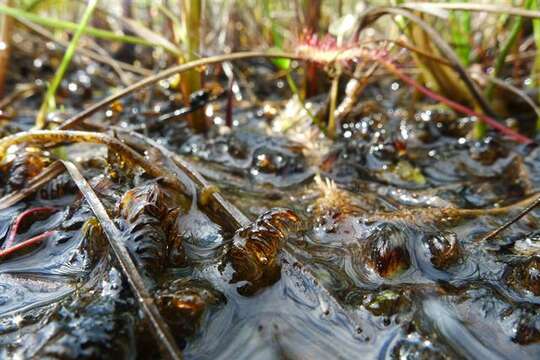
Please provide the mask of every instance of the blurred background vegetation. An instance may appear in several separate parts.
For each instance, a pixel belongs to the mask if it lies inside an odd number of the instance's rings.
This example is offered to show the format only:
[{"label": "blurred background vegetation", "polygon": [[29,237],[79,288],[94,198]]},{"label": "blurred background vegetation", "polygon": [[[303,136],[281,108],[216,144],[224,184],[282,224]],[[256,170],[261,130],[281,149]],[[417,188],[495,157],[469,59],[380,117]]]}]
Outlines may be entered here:
[{"label": "blurred background vegetation", "polygon": [[[404,75],[414,83],[411,100],[420,99],[431,91],[463,106],[472,114],[481,114],[500,122],[511,117],[513,111],[505,94],[511,93],[526,100],[534,117],[538,117],[540,56],[537,50],[540,45],[540,0],[454,2],[438,2],[319,0],[178,0],[144,1],[6,0],[0,5],[2,48],[0,59],[0,95],[7,96],[5,80],[12,46],[24,47],[25,36],[39,36],[67,50],[62,57],[54,60],[55,76],[51,78],[36,120],[36,127],[43,129],[47,113],[55,108],[55,92],[74,55],[109,64],[119,75],[119,86],[131,83],[136,79],[174,64],[189,62],[212,55],[249,50],[278,50],[294,54],[300,45],[307,43],[322,50],[369,46],[382,49],[390,54],[394,67],[385,69],[394,75]],[[330,94],[330,112],[324,122],[331,137],[335,130],[335,113],[345,85],[341,71],[328,75],[328,69],[317,65],[317,59],[302,65],[278,58],[274,63],[277,71],[285,75],[290,88],[302,101],[315,95],[326,92]],[[182,92],[185,104],[189,104],[191,95],[204,86],[202,71],[196,69],[179,76],[175,85]],[[194,128],[199,131],[206,131],[201,111],[189,115]],[[479,121],[473,134],[480,139],[487,131],[486,121]],[[505,126],[528,132],[531,126],[506,122]],[[356,71],[356,75],[367,78],[368,72]]]}]

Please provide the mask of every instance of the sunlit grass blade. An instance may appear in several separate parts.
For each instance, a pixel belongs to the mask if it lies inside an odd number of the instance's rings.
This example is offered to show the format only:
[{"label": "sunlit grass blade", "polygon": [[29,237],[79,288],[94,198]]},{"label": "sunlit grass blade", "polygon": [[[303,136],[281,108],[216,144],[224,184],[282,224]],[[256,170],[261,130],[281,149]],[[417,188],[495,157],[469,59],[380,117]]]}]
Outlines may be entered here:
[{"label": "sunlit grass blade", "polygon": [[88,5],[84,12],[80,23],[72,39],[56,72],[52,80],[49,85],[42,104],[36,118],[36,128],[41,129],[45,126],[47,113],[50,109],[54,109],[56,107],[55,96],[58,88],[70,64],[80,39],[91,18],[93,12],[97,5],[98,0],[89,0]]}]

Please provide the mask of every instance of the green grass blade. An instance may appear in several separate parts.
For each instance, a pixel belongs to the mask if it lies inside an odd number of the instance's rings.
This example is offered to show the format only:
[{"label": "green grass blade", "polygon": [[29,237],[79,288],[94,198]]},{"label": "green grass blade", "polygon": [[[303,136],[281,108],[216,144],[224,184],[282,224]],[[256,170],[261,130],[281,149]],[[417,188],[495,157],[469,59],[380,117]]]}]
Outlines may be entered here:
[{"label": "green grass blade", "polygon": [[[25,19],[32,22],[46,27],[73,32],[77,30],[80,25],[69,21],[67,21],[38,15],[16,8],[3,5],[0,4],[0,14],[5,14],[18,19]],[[128,43],[138,45],[142,45],[155,47],[159,45],[138,37],[120,34],[105,30],[91,27],[86,27],[84,33],[93,37],[105,40]]]},{"label": "green grass blade", "polygon": [[[270,32],[273,44],[273,46],[271,49],[283,51],[284,43],[284,38],[279,29],[278,25],[272,16],[271,9],[271,1],[265,0],[262,4],[263,15],[270,23]],[[290,60],[277,58],[271,60],[278,69],[283,70],[288,70],[290,66]]]},{"label": "green grass blade", "polygon": [[450,35],[457,54],[464,65],[467,66],[470,64],[471,46],[470,37],[472,32],[471,25],[471,13],[467,11],[455,11],[450,14]]},{"label": "green grass blade", "polygon": [[[522,27],[523,21],[523,17],[516,17],[510,31],[510,34],[505,41],[495,61],[494,70],[493,74],[490,74],[494,77],[499,77],[500,74],[505,63],[505,60],[508,54],[515,42],[517,38]],[[491,83],[486,90],[486,96],[490,101],[493,97],[494,85]],[[529,8],[531,5],[533,0],[526,0],[525,8]]]},{"label": "green grass blade", "polygon": [[[497,56],[495,61],[494,70],[491,75],[496,78],[499,77],[505,63],[505,60],[512,47],[515,43],[523,24],[523,18],[518,15],[515,19],[509,34],[502,46],[500,51]],[[475,126],[474,133],[476,138],[483,138],[487,130],[487,125],[482,122],[477,122]],[[495,86],[493,82],[488,84],[485,92],[487,100],[492,100],[494,93]],[[526,9],[530,8],[533,0],[526,0],[524,8]]]},{"label": "green grass blade", "polygon": [[86,28],[99,0],[89,0],[88,5],[84,12],[80,23],[74,35],[54,76],[48,88],[36,120],[36,128],[41,129],[45,126],[46,121],[45,121],[48,110],[55,108],[55,96],[58,88],[70,64],[77,47],[80,39]]}]

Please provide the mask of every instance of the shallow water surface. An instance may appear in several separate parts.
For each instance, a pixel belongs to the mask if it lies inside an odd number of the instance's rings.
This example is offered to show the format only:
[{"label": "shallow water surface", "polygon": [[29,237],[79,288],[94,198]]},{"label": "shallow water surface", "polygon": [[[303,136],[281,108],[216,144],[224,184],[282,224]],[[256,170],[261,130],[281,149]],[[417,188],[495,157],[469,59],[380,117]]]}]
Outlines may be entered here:
[{"label": "shallow water surface", "polygon": [[[206,136],[191,133],[182,121],[165,126],[152,122],[148,104],[127,97],[122,110],[101,120],[123,129],[134,129],[182,156],[250,220],[240,229],[221,213],[204,203],[210,187],[198,191],[198,201],[168,186],[163,178],[156,180],[101,146],[72,145],[62,156],[77,160],[114,222],[186,359],[347,359],[364,358],[383,359],[538,358],[540,354],[540,258],[537,253],[539,214],[537,209],[487,243],[478,240],[519,212],[523,205],[510,206],[534,195],[540,184],[540,150],[517,146],[494,135],[477,142],[465,138],[471,122],[435,107],[409,115],[396,99],[403,95],[374,87],[342,122],[338,138],[332,142],[325,138],[294,99],[270,120],[260,109],[238,109],[232,130],[222,125],[223,103],[213,103],[215,125]],[[4,247],[24,211],[46,208],[23,218],[15,232],[15,244],[48,232],[46,239],[0,260],[0,355],[6,358],[90,359],[99,358],[159,358],[159,349],[93,213],[65,173],[24,200],[0,212],[0,238]],[[154,163],[180,172],[155,149],[145,148],[129,135],[126,142]],[[15,161],[0,168],[3,194],[25,186],[26,177],[11,182]],[[45,165],[57,156],[54,152],[39,155]],[[22,146],[19,164],[29,166],[22,157],[29,149]],[[165,103],[164,88],[155,97]],[[171,102],[161,112],[175,109]]]}]

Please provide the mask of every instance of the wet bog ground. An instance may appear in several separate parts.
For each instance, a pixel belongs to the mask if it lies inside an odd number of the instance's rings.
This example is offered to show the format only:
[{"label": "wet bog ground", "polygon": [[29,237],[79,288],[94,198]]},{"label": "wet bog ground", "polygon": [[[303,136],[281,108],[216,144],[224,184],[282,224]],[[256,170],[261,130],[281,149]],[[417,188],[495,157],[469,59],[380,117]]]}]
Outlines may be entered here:
[{"label": "wet bog ground", "polygon": [[[23,145],[1,167],[2,195],[17,191],[57,157],[76,160],[119,230],[154,299],[187,359],[339,359],[374,358],[381,359],[538,358],[540,354],[540,273],[538,209],[492,239],[483,242],[483,237],[521,211],[540,186],[540,150],[514,144],[494,134],[478,142],[467,138],[472,122],[430,102],[410,107],[410,91],[393,80],[369,87],[350,113],[342,118],[336,140],[328,140],[296,98],[285,101],[282,81],[268,78],[262,66],[252,90],[260,101],[239,100],[234,110],[232,128],[225,126],[226,102],[220,97],[206,104],[206,113],[214,125],[207,135],[194,134],[182,119],[166,117],[182,105],[166,85],[127,98],[91,120],[117,130],[111,133],[158,165],[168,167],[167,158],[152,149],[137,146],[137,137],[120,132],[129,130],[152,139],[185,159],[215,187],[200,191],[195,200],[142,171],[105,146],[77,143],[51,148]],[[39,243],[0,259],[0,355],[5,358],[93,359],[98,358],[156,358],[160,353],[95,216],[66,172],[53,179],[24,200],[0,211],[0,239],[17,243],[45,234]],[[99,76],[88,77],[88,69],[70,74],[64,84],[66,112],[81,109],[87,103],[102,96]],[[250,219],[240,228],[206,206],[207,192],[218,192]],[[31,126],[23,110],[1,129],[5,135]],[[324,97],[306,103],[313,112],[324,111]]]}]

